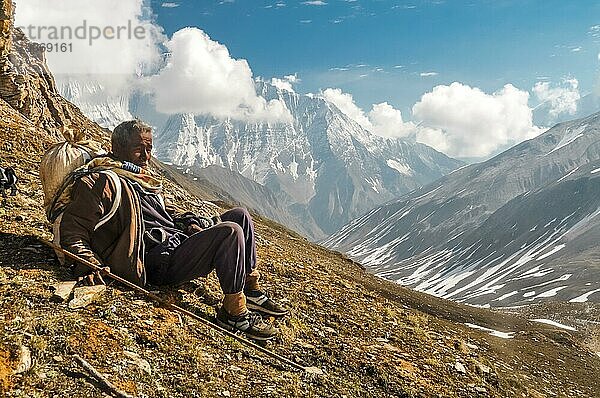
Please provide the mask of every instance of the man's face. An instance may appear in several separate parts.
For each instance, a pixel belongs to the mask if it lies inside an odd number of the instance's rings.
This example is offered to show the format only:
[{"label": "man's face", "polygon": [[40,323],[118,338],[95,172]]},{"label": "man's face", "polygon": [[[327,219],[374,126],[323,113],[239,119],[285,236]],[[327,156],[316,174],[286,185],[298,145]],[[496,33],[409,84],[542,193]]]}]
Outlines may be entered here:
[{"label": "man's face", "polygon": [[150,160],[153,146],[152,131],[145,131],[140,133],[133,133],[130,139],[129,144],[124,150],[122,154],[115,154],[121,158],[121,160],[125,160],[135,164],[143,168],[147,168]]}]

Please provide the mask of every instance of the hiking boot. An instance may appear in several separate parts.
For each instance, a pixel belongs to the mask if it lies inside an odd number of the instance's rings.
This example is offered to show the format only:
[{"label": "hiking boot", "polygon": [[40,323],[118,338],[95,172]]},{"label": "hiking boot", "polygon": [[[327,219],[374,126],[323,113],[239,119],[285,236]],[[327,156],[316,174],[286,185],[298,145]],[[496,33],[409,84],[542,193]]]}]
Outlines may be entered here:
[{"label": "hiking boot", "polygon": [[232,332],[241,331],[245,333],[249,337],[256,340],[265,341],[274,338],[278,333],[278,329],[275,328],[268,323],[262,320],[262,317],[257,313],[249,311],[244,314],[237,316],[232,316],[221,306],[217,312],[216,321],[218,325]]},{"label": "hiking boot", "polygon": [[263,291],[257,290],[248,290],[243,293],[246,295],[247,303],[247,307],[251,310],[259,312],[263,314],[275,317],[282,317],[290,313],[289,311],[278,304],[268,297]]}]

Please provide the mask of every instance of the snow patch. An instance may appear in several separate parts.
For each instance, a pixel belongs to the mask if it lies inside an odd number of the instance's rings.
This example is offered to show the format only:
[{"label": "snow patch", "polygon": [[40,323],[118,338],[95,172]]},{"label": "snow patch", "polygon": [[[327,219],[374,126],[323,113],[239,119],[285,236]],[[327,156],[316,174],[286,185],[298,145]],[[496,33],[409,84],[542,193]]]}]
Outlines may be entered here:
[{"label": "snow patch", "polygon": [[530,320],[535,322],[547,324],[553,326],[564,329],[572,331],[576,331],[577,329],[548,319],[530,319]]},{"label": "snow patch", "polygon": [[541,293],[534,298],[546,298],[555,296],[559,291],[567,287],[568,286],[559,286],[561,287],[554,288],[542,293]]},{"label": "snow patch", "polygon": [[565,135],[557,145],[554,149],[547,154],[548,155],[562,148],[576,140],[584,135],[583,132],[587,127],[587,125],[583,125],[574,130],[568,129]]},{"label": "snow patch", "polygon": [[[579,167],[576,167],[567,174],[560,178],[557,182],[560,182],[565,179],[571,175],[579,169]],[[600,172],[600,169],[598,169],[599,170]],[[593,171],[592,174],[594,173]]]},{"label": "snow patch", "polygon": [[295,159],[290,162],[289,167],[290,173],[294,181],[298,179],[298,164],[299,165],[295,160]]},{"label": "snow patch", "polygon": [[494,300],[498,301],[501,301],[518,293],[518,291],[512,291],[512,292],[505,294],[501,296]]},{"label": "snow patch", "polygon": [[414,175],[414,173],[410,166],[395,159],[390,159],[386,162],[388,166],[402,174],[410,176]]},{"label": "snow patch", "polygon": [[515,332],[503,332],[492,329],[478,325],[470,323],[465,323],[465,325],[471,328],[481,330],[489,333],[490,335],[506,339],[512,339],[514,336]]},{"label": "snow patch", "polygon": [[537,261],[542,260],[548,257],[564,248],[567,245],[563,244],[560,244],[552,249],[551,251],[543,255],[542,255],[536,259]]},{"label": "snow patch", "polygon": [[569,299],[569,303],[580,303],[587,302],[589,298],[589,296],[598,292],[600,292],[600,289],[596,289],[577,297],[570,300]]}]

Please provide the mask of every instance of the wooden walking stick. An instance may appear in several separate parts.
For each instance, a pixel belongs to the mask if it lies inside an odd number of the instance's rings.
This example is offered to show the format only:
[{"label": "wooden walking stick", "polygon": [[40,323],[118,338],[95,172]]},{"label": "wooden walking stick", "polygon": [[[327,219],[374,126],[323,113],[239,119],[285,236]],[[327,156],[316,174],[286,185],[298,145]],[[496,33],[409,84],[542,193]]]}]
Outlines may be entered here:
[{"label": "wooden walking stick", "polygon": [[102,268],[40,237],[40,241],[51,248],[60,252],[66,256],[88,267],[93,270],[101,273],[101,275],[106,276],[130,288],[159,303],[171,311],[182,313],[212,329],[217,331],[224,335],[232,338],[247,346],[248,346],[270,357],[279,361],[295,370],[303,371],[314,374],[323,374],[321,369],[314,367],[305,367],[293,361],[267,349],[251,341],[236,334],[213,323],[179,306],[168,302],[155,294]]}]

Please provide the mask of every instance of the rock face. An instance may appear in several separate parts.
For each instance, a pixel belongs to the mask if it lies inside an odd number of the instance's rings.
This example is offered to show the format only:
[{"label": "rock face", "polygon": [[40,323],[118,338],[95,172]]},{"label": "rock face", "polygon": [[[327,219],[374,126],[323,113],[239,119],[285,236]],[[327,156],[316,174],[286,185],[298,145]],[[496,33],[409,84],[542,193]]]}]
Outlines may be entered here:
[{"label": "rock face", "polygon": [[600,301],[600,280],[597,260],[600,256],[597,243],[600,233],[600,113],[586,118],[558,125],[536,138],[522,143],[488,161],[460,169],[430,185],[376,209],[348,224],[325,242],[326,246],[343,251],[379,275],[432,294],[472,304],[499,306],[513,305],[548,299],[583,301]]},{"label": "rock face", "polygon": [[3,0],[0,7],[0,57],[4,58],[10,53],[12,46],[13,15],[14,7],[12,1]]},{"label": "rock face", "polygon": [[64,126],[89,130],[90,134],[98,134],[100,130],[98,126],[85,118],[78,109],[59,95],[53,78],[46,65],[43,46],[29,41],[21,30],[14,27],[14,4],[9,0],[2,0],[2,5],[0,11],[0,98],[8,103],[11,107],[19,112],[34,125],[56,134],[59,129]]}]

